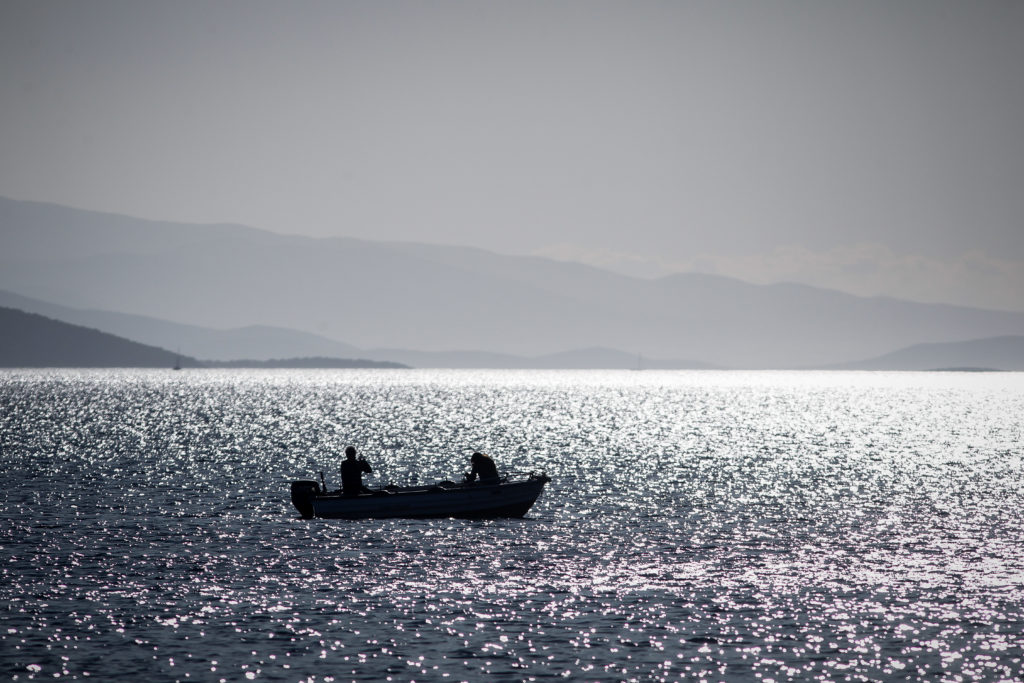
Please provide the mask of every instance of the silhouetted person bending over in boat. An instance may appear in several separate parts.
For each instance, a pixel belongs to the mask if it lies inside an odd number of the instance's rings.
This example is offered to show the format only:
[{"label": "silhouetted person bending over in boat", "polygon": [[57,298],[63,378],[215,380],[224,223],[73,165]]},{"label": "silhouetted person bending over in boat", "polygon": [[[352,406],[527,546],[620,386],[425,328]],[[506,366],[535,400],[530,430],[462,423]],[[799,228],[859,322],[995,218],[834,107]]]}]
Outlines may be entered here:
[{"label": "silhouetted person bending over in boat", "polygon": [[489,456],[479,452],[474,452],[471,457],[472,468],[471,472],[466,475],[466,481],[472,483],[478,478],[481,484],[494,483],[498,483],[499,477],[495,463]]},{"label": "silhouetted person bending over in boat", "polygon": [[365,492],[369,493],[371,491],[362,485],[362,472],[372,473],[372,468],[364,458],[356,458],[356,449],[349,445],[346,449],[346,457],[341,466],[342,487],[343,495],[348,496],[355,496]]}]

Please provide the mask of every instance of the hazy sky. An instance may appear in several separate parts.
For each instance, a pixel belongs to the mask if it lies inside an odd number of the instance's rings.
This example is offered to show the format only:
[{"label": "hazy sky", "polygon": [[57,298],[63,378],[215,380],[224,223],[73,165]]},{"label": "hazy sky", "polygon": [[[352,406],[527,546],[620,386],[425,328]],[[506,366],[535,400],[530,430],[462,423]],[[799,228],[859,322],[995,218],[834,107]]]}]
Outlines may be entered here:
[{"label": "hazy sky", "polygon": [[507,253],[553,255],[647,276],[687,270],[723,273],[756,282],[799,281],[856,292],[1024,310],[1024,2],[972,0],[625,2],[580,1],[150,2],[0,0],[0,195],[167,220],[240,223],[282,232],[473,245]]}]

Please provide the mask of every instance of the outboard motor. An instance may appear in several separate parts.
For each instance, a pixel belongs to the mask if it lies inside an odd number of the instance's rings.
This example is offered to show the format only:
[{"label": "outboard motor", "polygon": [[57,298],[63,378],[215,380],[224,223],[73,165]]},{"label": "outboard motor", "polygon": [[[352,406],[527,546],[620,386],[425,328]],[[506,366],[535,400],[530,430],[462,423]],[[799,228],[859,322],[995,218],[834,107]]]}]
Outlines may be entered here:
[{"label": "outboard motor", "polygon": [[317,482],[308,480],[299,480],[291,482],[291,499],[294,505],[304,519],[310,519],[314,516],[314,512],[312,504],[312,498],[322,492],[320,486]]}]

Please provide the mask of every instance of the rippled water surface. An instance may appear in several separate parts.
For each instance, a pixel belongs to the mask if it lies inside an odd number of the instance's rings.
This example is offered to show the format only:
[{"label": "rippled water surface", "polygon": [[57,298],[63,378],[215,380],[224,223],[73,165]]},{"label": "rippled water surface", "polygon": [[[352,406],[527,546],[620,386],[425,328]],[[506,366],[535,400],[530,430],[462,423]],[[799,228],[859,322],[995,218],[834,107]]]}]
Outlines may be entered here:
[{"label": "rippled water surface", "polygon": [[[1024,378],[1023,374],[393,371],[2,371],[0,377],[0,675],[13,680],[134,679],[211,681],[482,680],[1017,680],[1024,655]],[[525,520],[303,521],[287,499],[289,481],[325,475],[336,486],[341,452],[348,443],[362,449],[376,469],[368,484],[428,482],[461,476],[474,449],[490,452],[503,470],[545,471],[554,479]]]}]

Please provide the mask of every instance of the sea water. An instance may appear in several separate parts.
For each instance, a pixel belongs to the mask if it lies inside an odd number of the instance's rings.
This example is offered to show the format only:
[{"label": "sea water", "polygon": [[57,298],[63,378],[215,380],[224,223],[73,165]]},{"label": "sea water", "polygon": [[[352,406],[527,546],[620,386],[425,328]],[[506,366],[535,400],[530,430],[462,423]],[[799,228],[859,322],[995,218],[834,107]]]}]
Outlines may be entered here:
[{"label": "sea water", "polygon": [[[347,681],[574,680],[589,681],[1016,680],[1024,669],[1024,375],[1009,373],[876,373],[358,370],[258,371],[9,370],[0,375],[0,675],[15,680]],[[354,444],[375,468],[367,484],[409,484],[461,478],[473,450],[489,452],[503,471],[546,472],[553,479],[525,520],[302,520],[289,501],[290,480],[324,478],[337,487],[343,449]]]}]

